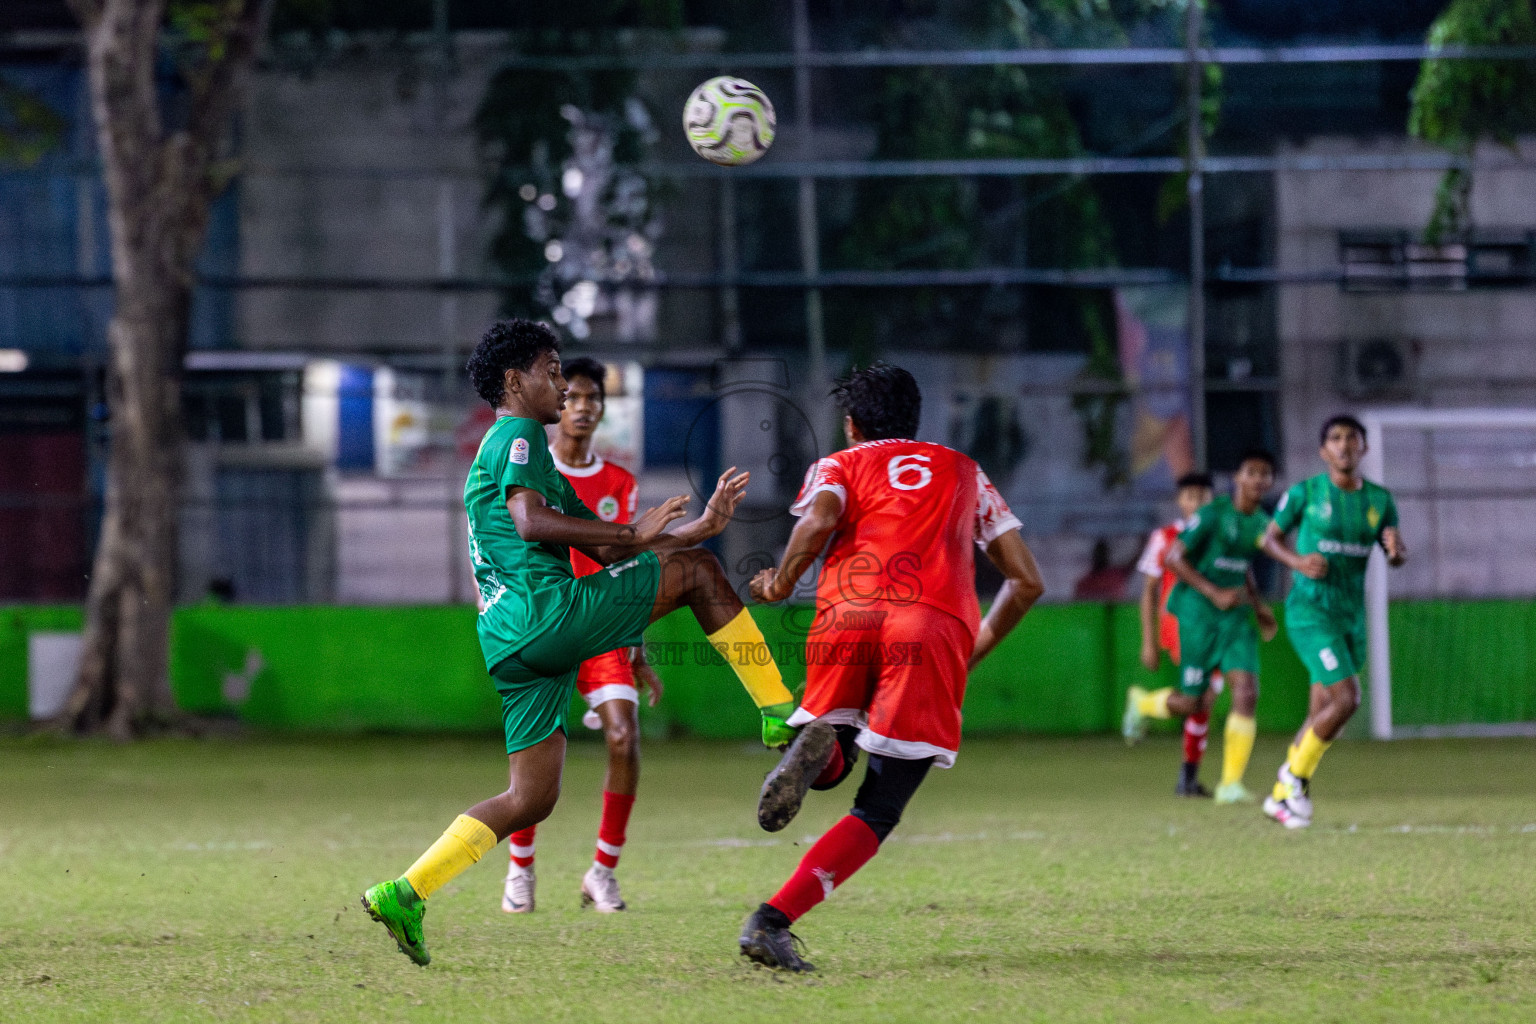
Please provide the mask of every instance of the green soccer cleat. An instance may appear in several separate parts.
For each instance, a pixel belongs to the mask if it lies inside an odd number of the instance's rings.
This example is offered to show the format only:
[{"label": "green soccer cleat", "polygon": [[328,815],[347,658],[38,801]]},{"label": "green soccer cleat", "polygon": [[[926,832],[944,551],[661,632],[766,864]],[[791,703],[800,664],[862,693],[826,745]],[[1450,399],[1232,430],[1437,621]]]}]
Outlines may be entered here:
[{"label": "green soccer cleat", "polygon": [[1219,785],[1215,793],[1214,800],[1215,804],[1247,804],[1255,801],[1254,795],[1244,787],[1241,782],[1233,782]]},{"label": "green soccer cleat", "polygon": [[1132,686],[1127,690],[1126,704],[1122,722],[1122,735],[1128,745],[1134,745],[1144,738],[1146,730],[1145,718],[1139,708],[1139,701],[1146,696],[1147,691],[1139,686]]},{"label": "green soccer cleat", "polygon": [[399,897],[397,879],[371,886],[361,897],[362,904],[372,919],[383,924],[395,939],[401,952],[418,964],[424,966],[430,963],[430,954],[425,945],[422,924],[425,908],[423,900],[410,907],[403,905]]},{"label": "green soccer cleat", "polygon": [[760,708],[762,718],[761,737],[765,747],[782,749],[792,743],[799,731],[799,727],[788,726],[787,720],[796,709],[792,701]]}]

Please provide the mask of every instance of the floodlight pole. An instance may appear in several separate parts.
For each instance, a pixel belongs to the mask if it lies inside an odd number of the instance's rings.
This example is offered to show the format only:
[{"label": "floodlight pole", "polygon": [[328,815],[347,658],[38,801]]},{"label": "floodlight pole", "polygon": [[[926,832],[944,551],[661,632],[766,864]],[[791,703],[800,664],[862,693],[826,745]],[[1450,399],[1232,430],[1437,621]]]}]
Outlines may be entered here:
[{"label": "floodlight pole", "polygon": [[[812,136],[811,68],[805,59],[811,50],[810,30],[807,0],[793,0],[793,35],[796,126],[800,134],[797,149],[802,160],[813,160]],[[819,427],[824,418],[820,413],[827,387],[826,381],[824,321],[821,289],[813,287],[805,290],[804,297],[809,363],[808,372],[806,416],[814,427]],[[815,178],[806,174],[798,179],[798,221],[802,272],[812,279],[820,275],[819,236]]]},{"label": "floodlight pole", "polygon": [[1185,52],[1186,56],[1186,120],[1187,124],[1186,159],[1187,192],[1189,211],[1189,273],[1188,314],[1190,401],[1190,427],[1194,465],[1208,470],[1205,387],[1206,367],[1205,323],[1205,270],[1203,196],[1203,126],[1201,109],[1203,69],[1199,50],[1204,0],[1187,0]]}]

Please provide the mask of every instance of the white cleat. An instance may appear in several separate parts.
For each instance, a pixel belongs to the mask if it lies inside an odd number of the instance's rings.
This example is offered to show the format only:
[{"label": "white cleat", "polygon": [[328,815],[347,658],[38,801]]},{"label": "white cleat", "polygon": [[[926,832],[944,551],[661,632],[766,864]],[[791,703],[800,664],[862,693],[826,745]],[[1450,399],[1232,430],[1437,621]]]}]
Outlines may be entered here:
[{"label": "white cleat", "polygon": [[524,868],[514,864],[510,868],[505,883],[501,907],[502,911],[508,913],[532,913],[535,908],[535,873],[532,867]]},{"label": "white cleat", "polygon": [[591,907],[601,913],[612,913],[626,910],[626,904],[621,895],[618,883],[612,869],[594,863],[583,876],[581,888],[581,904],[583,908]]},{"label": "white cleat", "polygon": [[1309,821],[1313,815],[1313,807],[1310,798],[1308,781],[1295,776],[1290,770],[1287,764],[1282,764],[1277,776],[1279,784],[1284,788],[1283,797],[1293,811]]},{"label": "white cleat", "polygon": [[1279,823],[1288,829],[1298,829],[1308,827],[1311,823],[1310,818],[1302,817],[1291,808],[1288,801],[1276,799],[1272,796],[1265,798],[1263,809],[1266,816]]},{"label": "white cleat", "polygon": [[1295,776],[1286,765],[1282,765],[1277,776],[1278,780],[1275,792],[1266,798],[1263,805],[1263,812],[1269,817],[1289,829],[1297,829],[1309,827],[1312,817],[1312,803],[1309,796],[1307,781]]}]

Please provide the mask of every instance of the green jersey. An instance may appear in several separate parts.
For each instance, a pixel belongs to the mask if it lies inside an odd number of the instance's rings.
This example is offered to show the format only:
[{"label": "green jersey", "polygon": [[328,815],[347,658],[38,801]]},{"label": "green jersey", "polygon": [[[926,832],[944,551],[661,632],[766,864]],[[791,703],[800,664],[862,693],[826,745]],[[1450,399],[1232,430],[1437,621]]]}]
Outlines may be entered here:
[{"label": "green jersey", "polygon": [[569,601],[569,585],[574,578],[568,546],[547,542],[530,544],[518,534],[506,503],[512,487],[525,487],[541,493],[550,507],[566,515],[591,520],[599,518],[582,503],[565,477],[556,468],[549,452],[544,426],[531,419],[503,415],[491,426],[483,438],[465,484],[464,502],[469,524],[469,551],[483,606],[477,629],[488,670],[556,623]]},{"label": "green jersey", "polygon": [[1294,484],[1281,499],[1273,521],[1283,533],[1299,527],[1295,549],[1302,555],[1321,553],[1328,559],[1328,574],[1321,580],[1314,580],[1299,572],[1293,573],[1294,585],[1286,603],[1302,603],[1335,617],[1353,619],[1364,616],[1364,578],[1369,555],[1386,528],[1398,525],[1398,514],[1390,491],[1368,480],[1354,491],[1343,491],[1332,482],[1326,472]]},{"label": "green jersey", "polygon": [[[1186,562],[1214,585],[1221,588],[1243,587],[1269,521],[1268,517],[1259,509],[1247,514],[1240,512],[1229,497],[1223,496],[1215,499],[1192,516],[1179,536]],[[1192,587],[1180,580],[1170,593],[1167,608],[1179,619],[1211,610],[1210,602]],[[1245,615],[1247,607],[1245,603],[1239,607]]]}]

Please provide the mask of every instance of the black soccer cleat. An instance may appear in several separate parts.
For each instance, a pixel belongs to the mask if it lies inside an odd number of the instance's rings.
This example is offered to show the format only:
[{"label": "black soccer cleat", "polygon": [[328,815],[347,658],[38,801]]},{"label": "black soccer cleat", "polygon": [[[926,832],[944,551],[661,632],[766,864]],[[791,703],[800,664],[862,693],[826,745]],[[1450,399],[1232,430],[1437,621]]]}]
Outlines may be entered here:
[{"label": "black soccer cleat", "polygon": [[1197,780],[1185,780],[1181,779],[1176,787],[1175,794],[1180,797],[1201,798],[1211,798],[1213,793]]},{"label": "black soccer cleat", "polygon": [[793,972],[810,972],[816,969],[799,955],[795,948],[799,941],[788,929],[769,920],[770,915],[784,919],[770,908],[761,907],[746,920],[739,942],[741,954],[750,960],[768,967]]},{"label": "black soccer cleat", "polygon": [[829,762],[837,740],[834,728],[818,719],[803,727],[775,768],[769,772],[762,787],[757,812],[760,827],[769,832],[777,832],[787,826],[797,814],[807,791]]},{"label": "black soccer cleat", "polygon": [[1176,786],[1175,793],[1178,797],[1210,798],[1213,794],[1198,781],[1199,763],[1186,761],[1181,764],[1180,779]]}]

